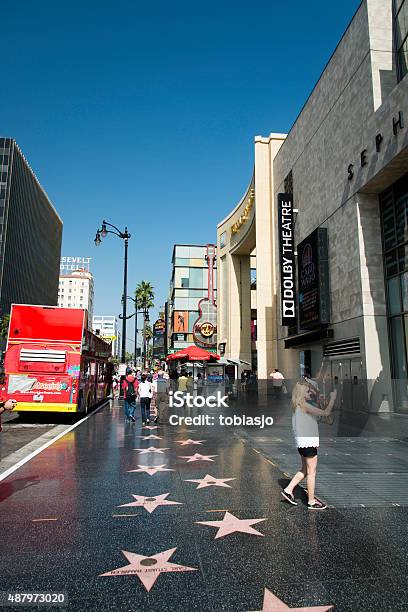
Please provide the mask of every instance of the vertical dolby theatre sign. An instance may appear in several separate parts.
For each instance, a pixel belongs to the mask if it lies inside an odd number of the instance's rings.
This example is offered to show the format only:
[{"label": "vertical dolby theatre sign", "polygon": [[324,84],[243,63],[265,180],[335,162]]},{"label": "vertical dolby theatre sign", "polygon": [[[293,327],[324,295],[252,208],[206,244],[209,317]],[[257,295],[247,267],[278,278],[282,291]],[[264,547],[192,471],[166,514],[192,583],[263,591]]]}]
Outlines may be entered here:
[{"label": "vertical dolby theatre sign", "polygon": [[278,220],[279,242],[280,259],[281,301],[282,326],[290,326],[296,324],[296,287],[294,235],[293,212],[293,195],[285,192],[278,194]]}]

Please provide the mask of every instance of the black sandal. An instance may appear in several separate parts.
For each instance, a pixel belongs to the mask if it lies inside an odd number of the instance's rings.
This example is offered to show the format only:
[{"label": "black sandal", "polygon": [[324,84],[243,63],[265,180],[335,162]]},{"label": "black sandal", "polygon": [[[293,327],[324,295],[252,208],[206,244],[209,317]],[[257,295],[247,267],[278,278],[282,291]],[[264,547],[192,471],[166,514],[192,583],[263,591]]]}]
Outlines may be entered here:
[{"label": "black sandal", "polygon": [[293,495],[293,494],[288,493],[284,490],[282,490],[281,493],[282,496],[291,504],[296,506],[297,504]]}]

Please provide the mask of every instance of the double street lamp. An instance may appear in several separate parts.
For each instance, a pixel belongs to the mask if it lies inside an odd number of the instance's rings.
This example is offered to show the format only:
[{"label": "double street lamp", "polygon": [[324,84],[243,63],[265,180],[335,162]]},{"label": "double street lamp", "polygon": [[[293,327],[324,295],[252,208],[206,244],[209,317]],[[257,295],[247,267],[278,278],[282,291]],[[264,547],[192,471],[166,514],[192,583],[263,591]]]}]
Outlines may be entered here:
[{"label": "double street lamp", "polygon": [[[122,337],[121,360],[122,364],[126,362],[126,324],[127,316],[126,305],[127,283],[128,243],[128,241],[131,235],[125,226],[124,232],[120,231],[117,227],[103,220],[101,229],[98,229],[94,240],[96,246],[100,246],[103,238],[104,238],[110,233],[115,235],[124,241],[124,279],[122,303],[123,307],[121,319],[123,320],[122,327]],[[107,227],[113,228],[113,230],[108,230]]]}]

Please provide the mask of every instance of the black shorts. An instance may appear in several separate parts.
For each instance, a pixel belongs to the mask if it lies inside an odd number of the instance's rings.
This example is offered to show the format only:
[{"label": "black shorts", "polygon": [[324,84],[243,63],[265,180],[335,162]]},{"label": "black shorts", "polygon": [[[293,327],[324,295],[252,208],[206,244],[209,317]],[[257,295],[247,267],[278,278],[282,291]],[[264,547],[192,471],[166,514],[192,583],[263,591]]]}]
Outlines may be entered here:
[{"label": "black shorts", "polygon": [[318,451],[317,447],[298,447],[298,451],[300,455],[306,458],[312,458],[316,456]]}]

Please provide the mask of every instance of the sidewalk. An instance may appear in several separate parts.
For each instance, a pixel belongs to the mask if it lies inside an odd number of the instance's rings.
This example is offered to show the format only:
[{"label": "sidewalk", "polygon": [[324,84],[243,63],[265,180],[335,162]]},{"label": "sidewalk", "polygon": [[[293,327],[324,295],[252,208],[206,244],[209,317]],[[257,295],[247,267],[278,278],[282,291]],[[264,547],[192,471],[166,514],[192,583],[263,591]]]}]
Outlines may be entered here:
[{"label": "sidewalk", "polygon": [[[68,610],[205,611],[285,610],[276,606],[277,598],[291,608],[315,610],[364,611],[407,610],[406,577],[408,568],[407,547],[407,511],[403,508],[325,510],[311,513],[301,502],[295,508],[280,500],[280,488],[286,483],[282,474],[232,428],[213,426],[190,428],[162,424],[156,429],[142,429],[139,412],[136,425],[124,425],[122,407],[112,406],[104,408],[0,483],[2,533],[0,567],[2,590],[64,592],[69,596]],[[190,460],[197,452],[207,459]],[[202,443],[180,444],[191,440]]]},{"label": "sidewalk", "polygon": [[[336,412],[334,423],[330,425],[323,423],[319,424],[320,438],[317,490],[326,501],[336,507],[389,507],[408,506],[408,415],[392,414],[370,414],[346,412]],[[292,475],[299,469],[300,461],[295,448],[291,422],[292,414],[288,400],[274,400],[269,397],[267,405],[258,405],[256,396],[241,398],[240,402],[231,405],[230,409],[231,413],[274,416],[273,427],[261,429],[249,427],[239,429],[239,435],[277,465],[282,471]]]}]

